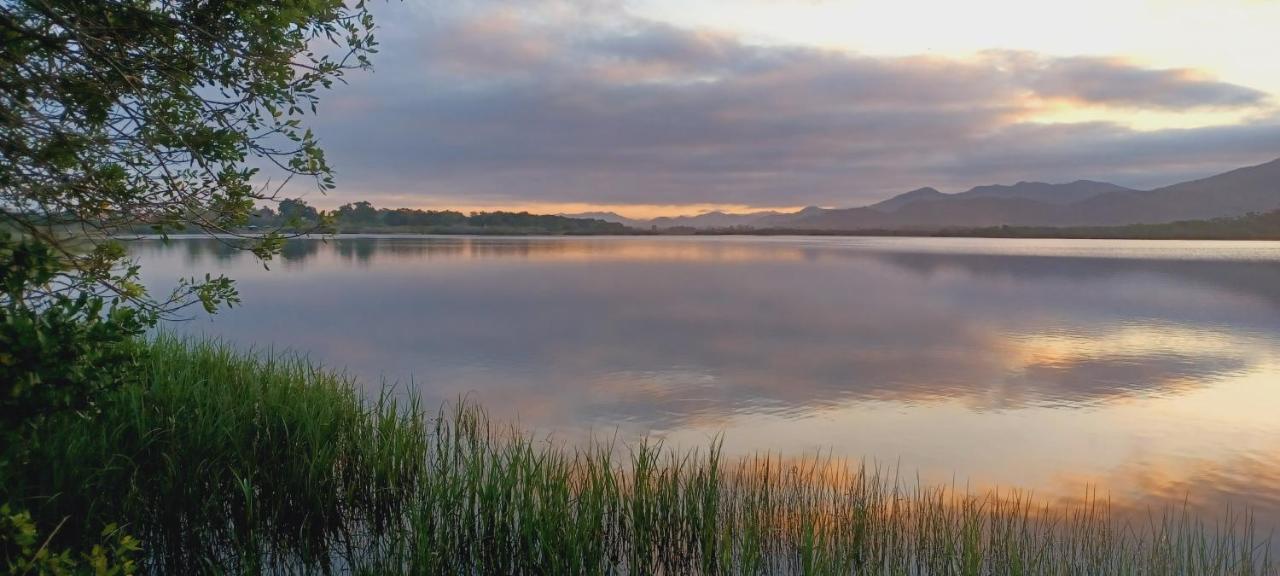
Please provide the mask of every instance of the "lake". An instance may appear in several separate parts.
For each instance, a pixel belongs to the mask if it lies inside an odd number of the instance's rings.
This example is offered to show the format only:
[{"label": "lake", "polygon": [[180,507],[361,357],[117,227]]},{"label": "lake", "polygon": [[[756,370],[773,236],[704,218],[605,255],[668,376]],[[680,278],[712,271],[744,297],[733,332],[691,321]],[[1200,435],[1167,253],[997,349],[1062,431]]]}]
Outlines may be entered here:
[{"label": "lake", "polygon": [[1193,505],[1251,505],[1271,527],[1280,515],[1280,243],[871,238],[649,237],[605,238],[346,237],[292,241],[270,268],[213,240],[138,241],[131,246],[151,286],[160,291],[182,276],[224,273],[236,279],[244,301],[238,308],[169,325],[179,332],[219,336],[239,346],[295,350],[358,377],[372,395],[386,382],[417,390],[432,404],[467,397],[527,430],[570,443],[590,435],[632,442],[644,434],[678,447],[704,447],[722,433],[726,453],[829,454],[900,470],[903,476],[978,490],[992,487],[1029,489],[1046,499],[1079,499],[1091,488],[1123,505],[1144,506],[1185,499]]}]

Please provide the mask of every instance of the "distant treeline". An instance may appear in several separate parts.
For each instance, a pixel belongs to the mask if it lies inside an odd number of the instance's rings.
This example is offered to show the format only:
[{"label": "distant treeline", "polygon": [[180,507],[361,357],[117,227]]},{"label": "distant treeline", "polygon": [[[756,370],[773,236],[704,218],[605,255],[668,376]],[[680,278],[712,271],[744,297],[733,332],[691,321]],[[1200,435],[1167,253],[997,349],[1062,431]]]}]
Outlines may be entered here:
[{"label": "distant treeline", "polygon": [[364,201],[346,204],[332,211],[324,212],[308,205],[303,200],[283,200],[275,210],[265,207],[255,211],[250,219],[249,228],[305,231],[326,222],[329,228],[339,233],[375,233],[380,232],[464,234],[625,234],[633,231],[622,224],[602,220],[533,214],[526,212],[473,212],[469,214],[448,210],[424,210],[405,208],[390,209],[374,207],[370,202]]},{"label": "distant treeline", "polygon": [[1263,213],[1252,213],[1239,217],[1202,220],[1189,220],[1158,224],[1139,224],[1105,227],[1017,227],[1005,226],[943,232],[938,235],[1027,238],[1041,237],[1058,238],[1139,239],[1195,239],[1218,240],[1280,240],[1280,210]]},{"label": "distant treeline", "polygon": [[1114,239],[1188,239],[1219,240],[1280,240],[1280,210],[1263,213],[1252,213],[1238,217],[1180,221],[1157,224],[1136,224],[1120,226],[1064,227],[1036,226],[1000,226],[973,228],[957,228],[937,230],[905,229],[822,230],[785,228],[760,228],[738,227],[714,229],[674,228],[663,231],[670,234],[711,235],[802,235],[825,236],[887,236],[1021,238]]},{"label": "distant treeline", "polygon": [[254,211],[249,224],[250,229],[281,229],[291,231],[307,231],[325,224],[327,229],[341,233],[406,233],[515,235],[521,234],[580,235],[790,235],[826,236],[914,236],[937,237],[1155,239],[1280,240],[1280,210],[1237,217],[1117,226],[1059,227],[1043,226],[998,226],[973,228],[828,230],[801,228],[757,228],[740,226],[720,228],[673,227],[658,229],[638,229],[605,220],[502,211],[465,213],[449,210],[389,209],[376,207],[365,201],[347,204],[331,211],[320,211],[301,200],[283,200],[276,209],[262,208]]}]

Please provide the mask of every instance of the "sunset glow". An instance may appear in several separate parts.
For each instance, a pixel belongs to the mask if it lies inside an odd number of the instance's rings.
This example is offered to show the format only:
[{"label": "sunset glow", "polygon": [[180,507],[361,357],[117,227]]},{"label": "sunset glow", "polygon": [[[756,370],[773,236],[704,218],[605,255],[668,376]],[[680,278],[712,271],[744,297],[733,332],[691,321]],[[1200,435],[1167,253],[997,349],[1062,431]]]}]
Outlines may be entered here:
[{"label": "sunset glow", "polygon": [[1280,0],[713,0],[213,1],[1,0],[0,13],[0,357],[0,558],[12,570],[47,573],[549,574],[1280,575],[1280,71]]},{"label": "sunset glow", "polygon": [[1147,189],[1271,160],[1280,154],[1280,60],[1273,57],[1280,3],[1251,0],[1220,2],[1093,1],[1058,5],[995,0],[972,3],[823,1],[525,0],[512,3],[410,3],[379,6],[383,52],[375,72],[337,90],[315,128],[339,167],[339,188],[329,196],[310,195],[313,205],[330,208],[360,198],[385,206],[568,213],[609,211],[628,217],[863,205],[926,185],[950,193],[985,184],[1088,179]]}]

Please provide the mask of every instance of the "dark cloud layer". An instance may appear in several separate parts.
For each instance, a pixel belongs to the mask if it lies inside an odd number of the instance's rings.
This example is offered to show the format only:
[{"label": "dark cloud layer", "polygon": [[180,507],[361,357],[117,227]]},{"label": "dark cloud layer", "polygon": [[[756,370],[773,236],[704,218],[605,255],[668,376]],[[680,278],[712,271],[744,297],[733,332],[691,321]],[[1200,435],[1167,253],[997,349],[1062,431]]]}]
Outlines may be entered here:
[{"label": "dark cloud layer", "polygon": [[[389,6],[381,11],[383,48],[374,74],[356,77],[329,100],[316,127],[340,172],[339,200],[362,196],[486,203],[577,202],[629,204],[738,203],[756,205],[852,205],[925,184],[951,189],[974,184],[1018,180],[1110,179],[1132,186],[1156,185],[1280,156],[1280,120],[1267,94],[1183,70],[1146,69],[1117,59],[1049,57],[1022,52],[994,52],[963,60],[934,57],[876,57],[799,47],[751,45],[735,37],[632,18],[614,3],[545,0],[495,4],[472,2],[441,6]],[[1113,123],[1042,124],[1027,121],[1046,102],[1180,113],[1233,110],[1256,118],[1247,124],[1183,130],[1138,131]]]},{"label": "dark cloud layer", "polygon": [[1192,70],[1178,69],[1143,69],[1119,59],[1089,57],[1045,58],[1023,53],[1006,54],[1010,61],[1011,68],[1023,83],[1040,96],[1067,98],[1083,102],[1126,105],[1177,110],[1200,107],[1223,107],[1254,106],[1262,104],[1268,99],[1266,93],[1246,87],[1213,81]]}]

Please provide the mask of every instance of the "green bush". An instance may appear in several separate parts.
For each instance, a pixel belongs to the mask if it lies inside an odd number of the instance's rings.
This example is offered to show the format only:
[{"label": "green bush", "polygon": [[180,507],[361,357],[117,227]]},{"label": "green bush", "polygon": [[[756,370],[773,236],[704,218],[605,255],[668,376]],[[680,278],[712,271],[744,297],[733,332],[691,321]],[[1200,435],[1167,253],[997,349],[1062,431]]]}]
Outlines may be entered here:
[{"label": "green bush", "polygon": [[10,472],[42,468],[48,464],[44,458],[33,458],[32,448],[42,435],[58,432],[47,426],[66,426],[98,412],[103,397],[117,390],[136,373],[138,355],[142,349],[136,340],[148,326],[148,317],[133,308],[121,306],[104,296],[59,284],[66,267],[50,245],[29,239],[18,239],[0,230],[0,449],[0,501],[23,502],[16,511],[8,503],[0,507],[0,566],[13,574],[95,574],[105,576],[132,574],[139,543],[108,521],[92,539],[77,535],[70,539],[80,552],[58,546],[68,538],[58,539],[61,529],[72,517],[51,518],[58,528],[42,535],[25,504],[35,502],[34,494],[23,494],[7,477]]},{"label": "green bush", "polygon": [[50,546],[52,535],[41,535],[28,512],[13,512],[8,505],[0,505],[0,568],[4,568],[10,574],[22,574],[58,576],[77,574],[92,574],[96,576],[130,576],[136,572],[135,558],[140,550],[140,543],[113,524],[106,525],[100,533],[100,542],[91,545],[88,551],[75,554],[70,550],[56,551]]},{"label": "green bush", "polygon": [[[91,292],[59,288],[57,284],[63,271],[60,259],[47,244],[25,239],[16,240],[9,234],[0,232],[0,432],[12,447],[36,425],[51,414],[70,411],[92,411],[100,395],[119,386],[134,371],[137,352],[136,339],[148,326],[149,318],[138,310]],[[0,466],[8,458],[0,453]]]}]

